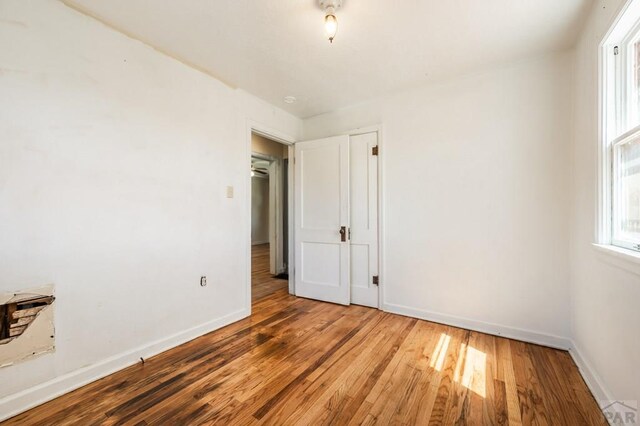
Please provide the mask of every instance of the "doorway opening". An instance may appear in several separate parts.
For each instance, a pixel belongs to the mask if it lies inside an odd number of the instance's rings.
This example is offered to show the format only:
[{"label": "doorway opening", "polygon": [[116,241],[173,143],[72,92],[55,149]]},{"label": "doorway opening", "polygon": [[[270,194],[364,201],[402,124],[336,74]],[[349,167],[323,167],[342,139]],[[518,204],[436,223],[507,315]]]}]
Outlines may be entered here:
[{"label": "doorway opening", "polygon": [[287,292],[289,285],[289,267],[288,263],[289,253],[289,208],[288,204],[289,180],[289,146],[252,131],[251,136],[251,296],[254,302],[277,292]]}]

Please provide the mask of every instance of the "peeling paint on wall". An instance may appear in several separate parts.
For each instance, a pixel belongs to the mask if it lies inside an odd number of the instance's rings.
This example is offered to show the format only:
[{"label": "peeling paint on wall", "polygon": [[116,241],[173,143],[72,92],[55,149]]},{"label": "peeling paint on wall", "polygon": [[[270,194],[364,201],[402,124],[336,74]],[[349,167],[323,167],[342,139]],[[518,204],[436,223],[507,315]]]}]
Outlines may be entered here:
[{"label": "peeling paint on wall", "polygon": [[0,367],[5,367],[24,360],[49,352],[53,352],[55,348],[54,319],[54,291],[53,284],[41,287],[22,291],[0,294]]}]

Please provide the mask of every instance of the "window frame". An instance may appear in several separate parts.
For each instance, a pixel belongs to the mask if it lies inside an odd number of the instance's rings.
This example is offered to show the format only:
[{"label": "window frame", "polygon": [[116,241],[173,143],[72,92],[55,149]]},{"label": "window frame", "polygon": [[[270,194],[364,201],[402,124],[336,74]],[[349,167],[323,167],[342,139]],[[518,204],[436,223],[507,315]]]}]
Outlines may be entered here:
[{"label": "window frame", "polygon": [[[640,89],[634,80],[637,79],[634,59],[636,43],[640,42],[640,0],[634,0],[629,2],[612,26],[600,47],[600,128],[601,142],[599,176],[600,185],[599,192],[599,217],[597,235],[598,245],[611,246],[632,251],[635,256],[640,252],[640,241],[620,239],[615,226],[615,220],[619,215],[615,207],[617,201],[616,188],[618,165],[616,154],[620,146],[640,138],[640,118],[637,123],[631,123],[630,117],[640,117],[639,93]],[[628,128],[633,124],[637,125],[632,128]]]}]

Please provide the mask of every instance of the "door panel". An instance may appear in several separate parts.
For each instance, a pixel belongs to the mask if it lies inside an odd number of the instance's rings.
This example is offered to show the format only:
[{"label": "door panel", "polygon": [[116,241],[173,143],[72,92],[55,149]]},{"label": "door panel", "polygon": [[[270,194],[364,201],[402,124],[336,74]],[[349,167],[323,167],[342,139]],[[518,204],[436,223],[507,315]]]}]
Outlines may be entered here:
[{"label": "door panel", "polygon": [[340,227],[349,227],[349,136],[341,136],[311,141],[295,143],[295,287],[296,295],[346,305],[350,304],[349,265],[349,241],[341,241]]},{"label": "door panel", "polygon": [[369,268],[369,244],[359,244],[351,243],[350,248],[351,275],[352,297],[353,295],[353,288],[360,288],[369,289],[369,281],[371,280]]},{"label": "door panel", "polygon": [[[338,287],[340,283],[340,268],[327,268],[325,264],[340,265],[340,244],[335,244],[303,242],[301,245],[301,253],[302,265],[301,272],[303,282],[319,286]],[[318,262],[317,259],[323,259],[325,262]]]},{"label": "door panel", "polygon": [[326,146],[315,147],[307,146],[300,150],[299,160],[303,199],[301,220],[304,228],[311,230],[339,229],[342,225],[340,203],[341,180],[340,175],[340,144],[327,144]]},{"label": "door panel", "polygon": [[351,216],[350,220],[352,233],[351,238],[351,302],[355,304],[375,307],[379,306],[378,286],[373,284],[373,277],[378,275],[378,157],[371,154],[373,147],[377,146],[377,132],[350,137],[350,206]]}]

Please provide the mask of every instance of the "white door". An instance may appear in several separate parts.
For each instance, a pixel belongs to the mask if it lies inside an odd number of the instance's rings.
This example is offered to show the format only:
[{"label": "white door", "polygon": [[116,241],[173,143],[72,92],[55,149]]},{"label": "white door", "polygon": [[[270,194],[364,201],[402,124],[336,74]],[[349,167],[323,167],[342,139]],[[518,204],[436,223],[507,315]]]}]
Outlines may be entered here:
[{"label": "white door", "polygon": [[298,296],[347,305],[350,303],[349,266],[349,244],[348,240],[349,216],[349,136],[344,136],[295,143],[295,291]]},{"label": "white door", "polygon": [[351,303],[378,308],[378,287],[377,283],[378,271],[378,156],[374,154],[373,149],[377,147],[377,132],[359,135],[351,136],[350,141],[350,207],[351,215],[350,220],[352,234],[350,244],[351,284]]}]

